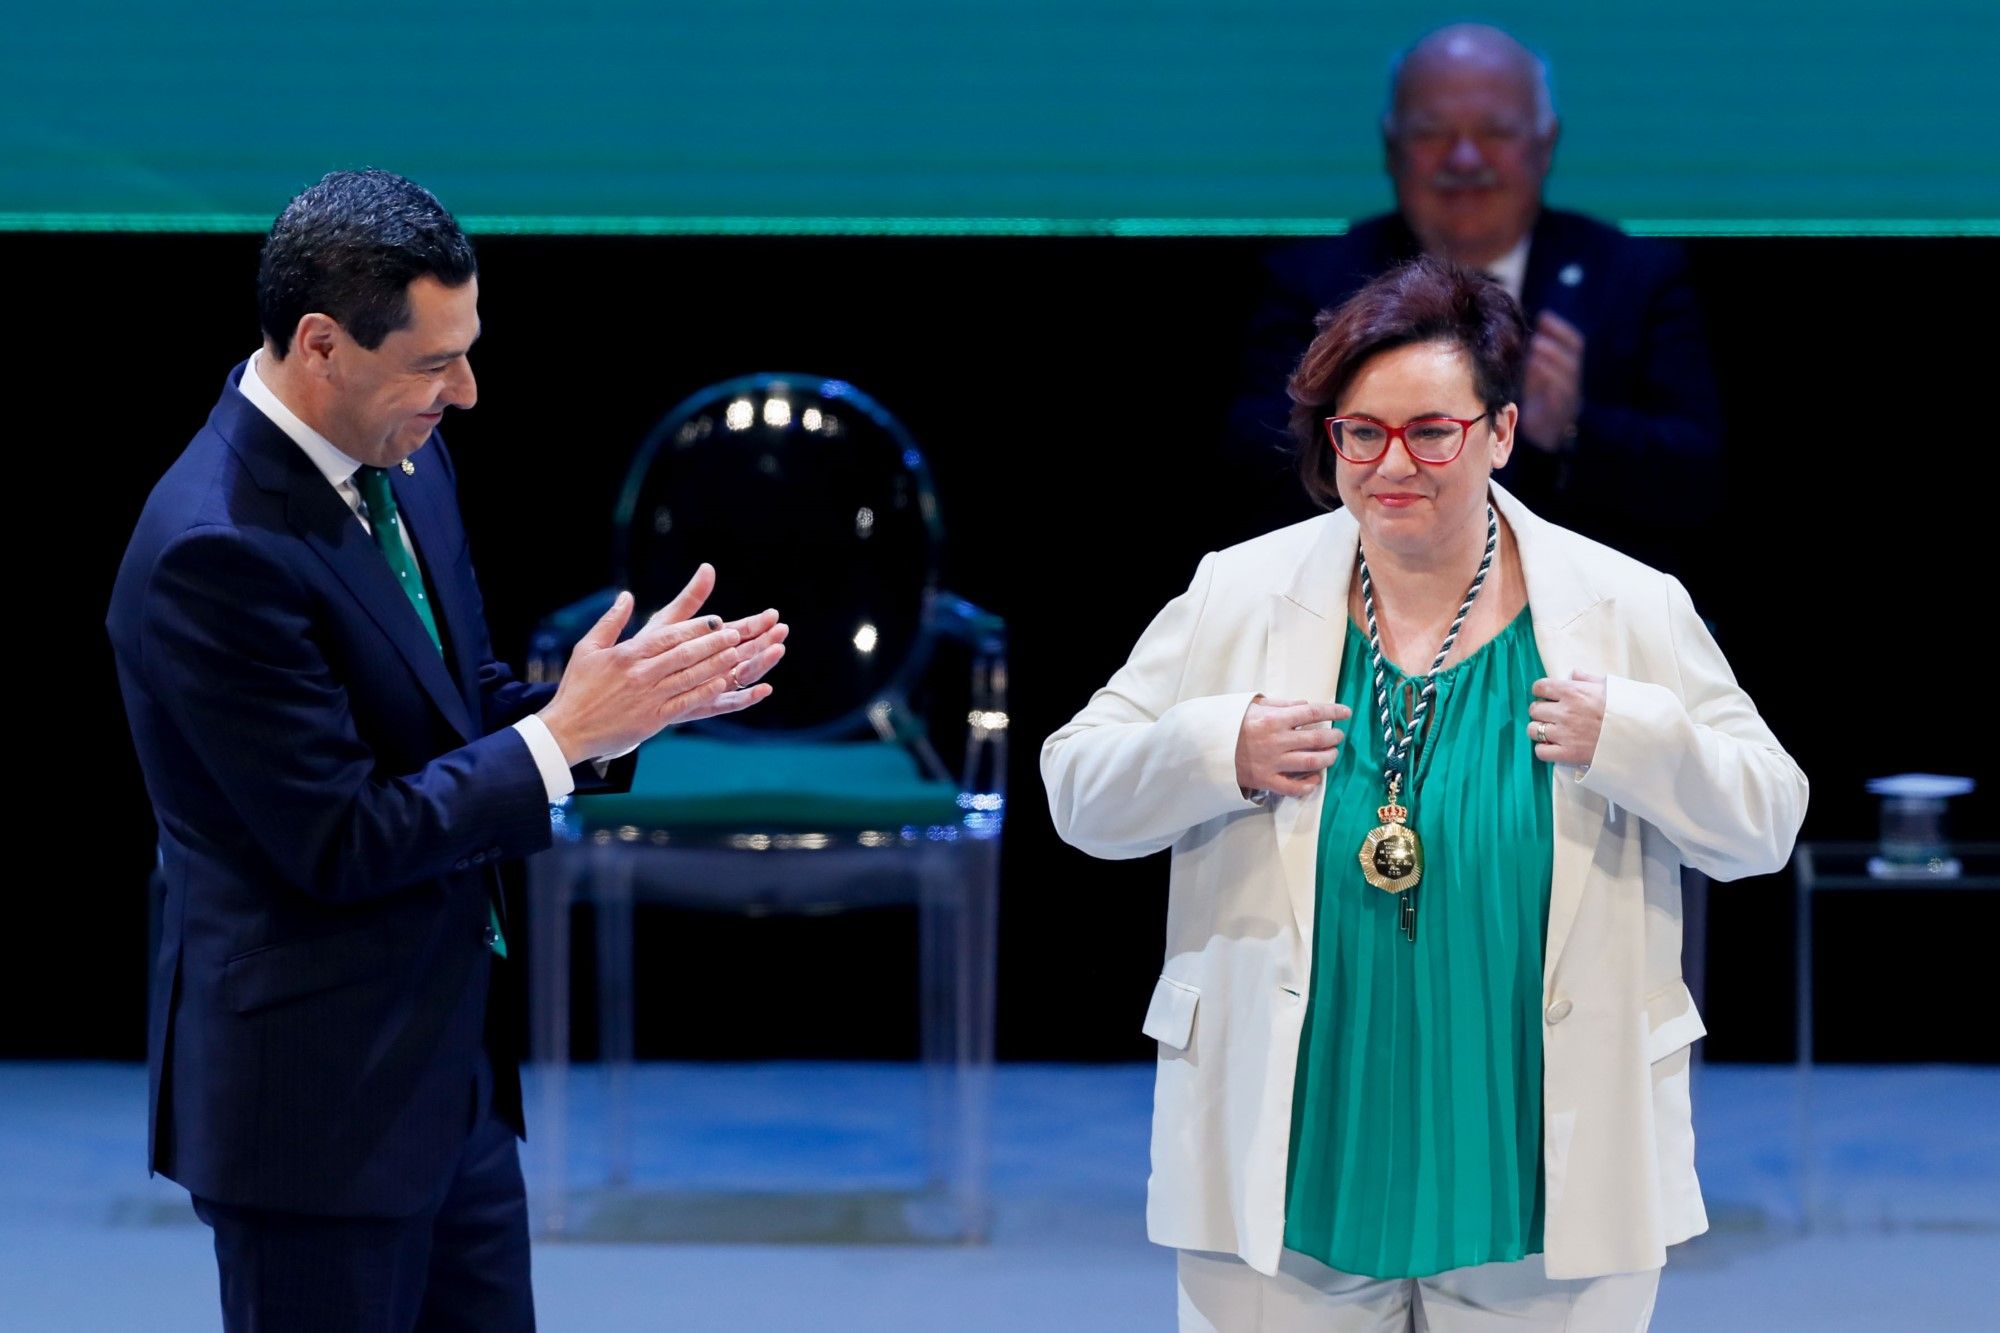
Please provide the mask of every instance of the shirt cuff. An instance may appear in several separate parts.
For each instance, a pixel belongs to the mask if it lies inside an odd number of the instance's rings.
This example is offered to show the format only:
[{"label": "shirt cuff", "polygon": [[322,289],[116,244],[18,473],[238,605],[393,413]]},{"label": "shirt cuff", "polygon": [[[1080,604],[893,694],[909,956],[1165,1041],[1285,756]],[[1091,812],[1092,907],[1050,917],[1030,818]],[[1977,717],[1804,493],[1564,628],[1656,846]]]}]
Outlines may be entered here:
[{"label": "shirt cuff", "polygon": [[567,797],[575,790],[575,781],[561,749],[546,725],[539,716],[530,714],[513,725],[528,747],[543,780],[548,799],[552,804]]}]

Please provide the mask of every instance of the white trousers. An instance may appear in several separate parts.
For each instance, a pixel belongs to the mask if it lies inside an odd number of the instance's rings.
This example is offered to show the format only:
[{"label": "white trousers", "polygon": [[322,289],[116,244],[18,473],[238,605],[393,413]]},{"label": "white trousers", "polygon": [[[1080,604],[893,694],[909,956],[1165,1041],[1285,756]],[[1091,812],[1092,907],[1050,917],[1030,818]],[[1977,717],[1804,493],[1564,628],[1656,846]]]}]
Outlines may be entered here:
[{"label": "white trousers", "polygon": [[1376,1279],[1346,1274],[1289,1249],[1283,1251],[1278,1275],[1264,1276],[1234,1255],[1179,1250],[1179,1327],[1182,1333],[1442,1333],[1644,1333],[1650,1323],[1660,1274],[1658,1269],[1586,1279],[1556,1280],[1546,1277],[1542,1256],[1456,1269],[1421,1279]]}]

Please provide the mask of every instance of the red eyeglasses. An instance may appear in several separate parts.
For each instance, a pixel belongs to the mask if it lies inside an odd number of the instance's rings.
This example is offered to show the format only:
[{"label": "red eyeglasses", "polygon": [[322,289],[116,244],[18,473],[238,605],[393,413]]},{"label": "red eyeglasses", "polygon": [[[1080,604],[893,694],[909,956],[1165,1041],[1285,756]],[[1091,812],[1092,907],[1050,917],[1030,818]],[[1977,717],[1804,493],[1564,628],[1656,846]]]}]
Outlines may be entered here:
[{"label": "red eyeglasses", "polygon": [[1397,428],[1366,416],[1337,416],[1324,418],[1324,427],[1334,450],[1346,461],[1358,464],[1374,463],[1384,455],[1391,440],[1401,439],[1411,457],[1421,463],[1439,467],[1453,462],[1461,454],[1472,425],[1491,415],[1490,411],[1469,419],[1434,416],[1419,417]]}]

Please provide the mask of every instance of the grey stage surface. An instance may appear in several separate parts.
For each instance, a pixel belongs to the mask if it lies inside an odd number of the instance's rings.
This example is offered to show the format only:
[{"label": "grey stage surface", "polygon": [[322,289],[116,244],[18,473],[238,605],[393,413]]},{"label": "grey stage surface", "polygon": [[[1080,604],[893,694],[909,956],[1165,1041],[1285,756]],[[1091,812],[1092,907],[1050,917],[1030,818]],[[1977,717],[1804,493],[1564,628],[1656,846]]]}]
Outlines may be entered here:
[{"label": "grey stage surface", "polygon": [[[1172,1257],[1144,1241],[1148,1067],[1001,1066],[994,1091],[994,1239],[985,1247],[539,1244],[533,1260],[542,1326],[553,1333],[643,1330],[1032,1330],[1036,1333],[1172,1328]],[[1808,1235],[1798,1225],[1796,1084],[1789,1068],[1726,1066],[1701,1069],[1696,1091],[1700,1165],[1715,1227],[1671,1254],[1654,1327],[1659,1333],[1804,1330],[1826,1333],[1991,1329],[2000,1300],[2000,1070],[1939,1067],[1824,1069],[1815,1083],[1822,1222]],[[0,1064],[0,1329],[61,1332],[213,1330],[218,1326],[209,1240],[177,1187],[143,1174],[144,1070],[123,1065]],[[906,1067],[858,1064],[643,1066],[638,1073],[641,1179],[679,1188],[889,1188],[916,1171],[916,1076]],[[600,1108],[589,1070],[574,1075],[578,1175],[588,1171]]]}]

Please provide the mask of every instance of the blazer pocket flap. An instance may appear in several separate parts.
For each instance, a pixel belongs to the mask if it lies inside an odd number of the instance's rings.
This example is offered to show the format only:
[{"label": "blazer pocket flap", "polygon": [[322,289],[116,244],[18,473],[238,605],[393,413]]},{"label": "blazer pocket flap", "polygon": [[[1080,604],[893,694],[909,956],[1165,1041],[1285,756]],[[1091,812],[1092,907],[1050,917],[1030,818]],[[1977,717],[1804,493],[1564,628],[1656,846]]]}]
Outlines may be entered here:
[{"label": "blazer pocket flap", "polygon": [[381,931],[373,929],[288,941],[259,948],[224,962],[222,993],[234,1013],[246,1013],[354,982],[387,970],[393,955]]},{"label": "blazer pocket flap", "polygon": [[1647,1057],[1649,1062],[1657,1062],[1705,1035],[1706,1029],[1685,983],[1678,980],[1647,998],[1646,1017],[1648,1026]]},{"label": "blazer pocket flap", "polygon": [[1142,1028],[1146,1035],[1177,1051],[1185,1050],[1191,1038],[1193,1024],[1200,994],[1198,989],[1163,975],[1157,980]]}]

